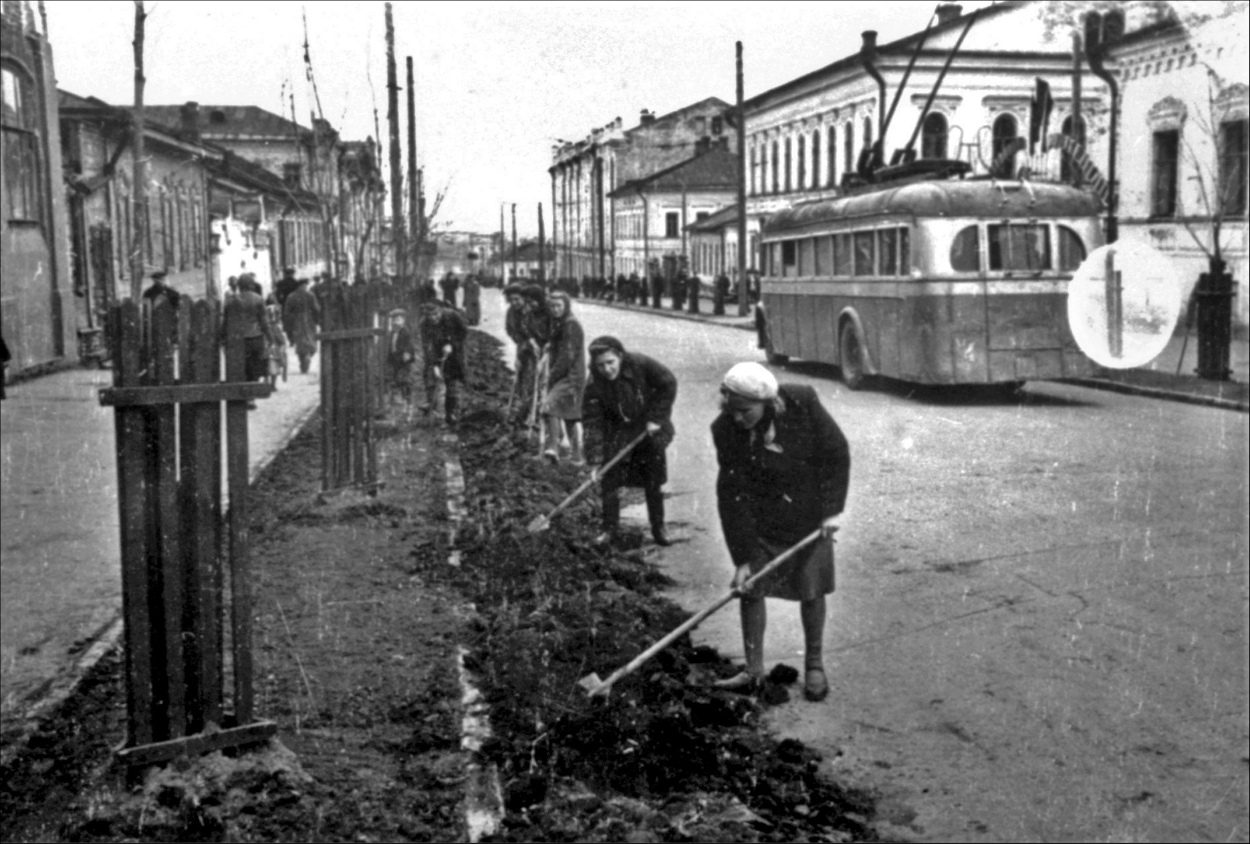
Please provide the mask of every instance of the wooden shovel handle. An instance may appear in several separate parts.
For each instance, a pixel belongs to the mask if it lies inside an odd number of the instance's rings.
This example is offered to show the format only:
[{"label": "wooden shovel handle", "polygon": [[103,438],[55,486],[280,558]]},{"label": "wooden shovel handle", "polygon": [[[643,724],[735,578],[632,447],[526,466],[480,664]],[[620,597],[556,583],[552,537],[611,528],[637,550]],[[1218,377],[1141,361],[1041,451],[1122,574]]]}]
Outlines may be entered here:
[{"label": "wooden shovel handle", "polygon": [[[547,516],[548,521],[553,518],[567,507],[594,484],[598,478],[592,477],[583,483],[553,509]],[[604,473],[622,459],[648,435],[645,430],[629,443],[608,462],[602,466],[598,473],[598,477],[602,477]]]},{"label": "wooden shovel handle", "polygon": [[817,529],[770,561],[758,572],[711,605],[690,618],[636,657],[629,663],[612,674],[597,687],[588,693],[591,697],[607,693],[613,684],[634,671],[652,657],[669,646],[679,637],[695,627],[734,598],[740,596],[761,578],[770,573],[805,547],[821,536],[821,529]]}]

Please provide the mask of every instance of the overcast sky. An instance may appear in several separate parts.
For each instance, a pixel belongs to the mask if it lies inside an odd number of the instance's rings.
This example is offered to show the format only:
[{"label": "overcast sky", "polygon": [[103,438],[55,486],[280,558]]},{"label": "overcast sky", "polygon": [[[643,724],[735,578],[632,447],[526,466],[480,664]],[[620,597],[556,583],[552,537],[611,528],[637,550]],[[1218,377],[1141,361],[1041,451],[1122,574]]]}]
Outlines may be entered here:
[{"label": "overcast sky", "polygon": [[[859,50],[862,30],[877,29],[883,44],[925,27],[936,4],[929,2],[834,2],[544,3],[397,2],[394,8],[398,78],[405,85],[405,56],[413,55],[416,78],[419,165],[425,167],[427,193],[451,185],[440,219],[458,229],[496,230],[501,203],[518,202],[518,227],[523,235],[537,233],[536,204],[543,201],[549,217],[551,147],[558,139],[577,140],[619,116],[632,127],[645,107],[660,115],[713,95],[732,103],[735,96],[735,40],[743,40],[747,98]],[[387,138],[385,15],[383,2],[200,2],[196,0],[149,0],[145,55],[146,103],[252,104],[287,115],[281,92],[293,84],[299,123],[307,126],[311,94],[303,68],[301,10],[306,11],[313,69],[324,113],[347,140],[374,135],[375,102],[383,140]],[[133,104],[133,4],[124,0],[47,0],[48,25],[60,88],[120,105]],[[407,139],[405,93],[400,93],[401,137]]]}]

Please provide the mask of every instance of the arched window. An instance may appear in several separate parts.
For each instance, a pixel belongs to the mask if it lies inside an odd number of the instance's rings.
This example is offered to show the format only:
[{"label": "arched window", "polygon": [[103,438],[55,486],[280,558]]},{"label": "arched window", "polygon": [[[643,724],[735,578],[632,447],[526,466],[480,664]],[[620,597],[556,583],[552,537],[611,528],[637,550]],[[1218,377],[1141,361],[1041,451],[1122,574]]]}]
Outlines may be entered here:
[{"label": "arched window", "polygon": [[992,160],[996,160],[1007,147],[1009,143],[1017,137],[1017,122],[1014,116],[1007,114],[1002,114],[994,120],[992,127]]},{"label": "arched window", "polygon": [[826,182],[828,186],[832,187],[836,185],[837,181],[836,151],[837,145],[837,136],[836,129],[832,126],[828,127],[827,142],[827,175]]},{"label": "arched window", "polygon": [[0,69],[0,157],[3,173],[3,186],[8,202],[9,220],[38,223],[42,222],[41,188],[43,159],[40,153],[39,112],[32,81],[25,72],[14,66],[4,64]]},{"label": "arched window", "polygon": [[849,173],[855,171],[854,144],[854,130],[853,123],[849,121],[845,124],[844,131],[844,147],[843,170]]},{"label": "arched window", "polygon": [[750,150],[750,182],[749,186],[751,195],[756,195],[756,163],[757,151],[755,146],[752,146]]},{"label": "arched window", "polygon": [[805,136],[801,135],[797,139],[797,174],[796,189],[801,191],[806,188],[806,140]]},{"label": "arched window", "polygon": [[784,175],[784,190],[789,193],[792,189],[792,139],[788,137],[785,140]]},{"label": "arched window", "polygon": [[937,112],[931,112],[925,119],[922,130],[922,144],[921,157],[925,159],[947,159],[948,122],[945,116]]},{"label": "arched window", "polygon": [[778,162],[781,158],[778,155],[778,143],[773,140],[773,192],[774,194],[781,190],[781,182],[778,178],[779,173],[778,166]]}]

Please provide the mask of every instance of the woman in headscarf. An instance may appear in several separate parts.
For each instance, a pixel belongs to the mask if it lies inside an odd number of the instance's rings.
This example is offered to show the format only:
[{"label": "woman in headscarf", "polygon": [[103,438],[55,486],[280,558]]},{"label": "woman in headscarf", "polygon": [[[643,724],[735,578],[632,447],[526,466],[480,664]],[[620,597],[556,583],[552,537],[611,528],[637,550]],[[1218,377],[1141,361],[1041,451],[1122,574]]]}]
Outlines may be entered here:
[{"label": "woman in headscarf", "polygon": [[823,536],[756,584],[740,600],[746,670],[720,685],[730,688],[753,688],[764,675],[765,597],[799,601],[805,642],[805,697],[815,702],[826,698],[829,688],[823,665],[822,646],[827,594],[834,592],[834,560],[832,534],[836,529],[835,518],[844,508],[849,481],[850,455],[846,438],[810,386],[781,384],[759,363],[739,363],[729,370],[721,385],[721,412],[711,427],[719,465],[717,485],[718,507],[723,531],[735,568],[733,584],[737,588],[768,562],[818,528]]},{"label": "woman in headscarf", "polygon": [[619,527],[621,487],[640,487],[644,489],[652,536],[659,546],[671,544],[666,532],[662,488],[667,479],[666,450],[674,435],[671,413],[677,390],[677,381],[669,369],[646,355],[626,351],[620,341],[610,336],[601,336],[592,341],[589,347],[591,378],[582,397],[582,417],[587,427],[598,426],[601,431],[602,454],[597,462],[603,464],[645,430],[649,435],[625,458],[600,478],[602,499],[602,532],[595,543],[603,546],[612,542]]},{"label": "woman in headscarf", "polygon": [[548,373],[547,392],[542,408],[547,427],[547,443],[544,456],[552,462],[558,462],[563,430],[567,426],[570,445],[570,461],[575,465],[584,465],[581,413],[581,399],[586,377],[584,334],[579,322],[571,314],[571,298],[564,291],[554,291],[547,295],[547,309],[550,316],[550,332],[547,342]]}]

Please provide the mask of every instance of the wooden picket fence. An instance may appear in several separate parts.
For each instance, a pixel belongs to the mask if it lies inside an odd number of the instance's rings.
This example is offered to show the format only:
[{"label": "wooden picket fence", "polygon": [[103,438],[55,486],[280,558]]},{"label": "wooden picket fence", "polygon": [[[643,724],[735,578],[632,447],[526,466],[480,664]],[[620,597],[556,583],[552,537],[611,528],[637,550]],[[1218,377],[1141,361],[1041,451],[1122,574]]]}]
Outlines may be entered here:
[{"label": "wooden picket fence", "polygon": [[[186,300],[181,308],[124,301],[110,309],[114,387],[100,391],[100,403],[114,408],[121,538],[128,736],[119,756],[126,764],[138,765],[260,741],[277,732],[275,723],[255,720],[253,709],[251,581],[246,517],[249,482],[247,403],[270,395],[270,385],[244,381],[244,342],[230,330],[240,320],[240,302],[218,303]],[[223,501],[223,452],[228,503]]]},{"label": "wooden picket fence", "polygon": [[393,308],[403,308],[414,317],[406,292],[386,285],[357,285],[349,287],[338,286],[328,292],[322,302],[322,326],[317,338],[321,343],[322,477],[323,492],[353,487],[376,493],[378,485],[378,468],[374,418],[383,411],[387,397],[387,318]]}]

